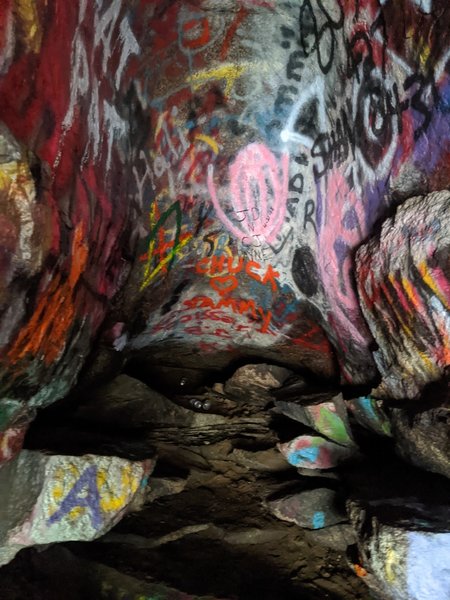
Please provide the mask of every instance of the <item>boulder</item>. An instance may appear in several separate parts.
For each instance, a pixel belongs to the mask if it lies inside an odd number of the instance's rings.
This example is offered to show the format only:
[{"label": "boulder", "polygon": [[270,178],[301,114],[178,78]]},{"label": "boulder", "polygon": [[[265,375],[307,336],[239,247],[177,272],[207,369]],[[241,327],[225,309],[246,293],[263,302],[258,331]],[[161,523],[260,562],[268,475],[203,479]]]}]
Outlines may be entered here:
[{"label": "boulder", "polygon": [[397,209],[396,214],[383,222],[380,233],[372,238],[357,251],[356,258],[356,275],[358,291],[362,310],[379,349],[373,354],[382,377],[382,383],[377,389],[377,396],[398,399],[417,399],[425,385],[442,378],[446,366],[450,364],[450,355],[448,343],[450,332],[449,306],[450,302],[450,286],[448,264],[450,245],[450,192],[443,191],[409,199]]},{"label": "boulder", "polygon": [[154,465],[150,460],[135,462],[115,457],[89,455],[81,456],[51,456],[36,452],[24,450],[0,469],[0,565],[9,562],[21,548],[36,545],[75,540],[89,541],[102,535],[118,522],[138,495],[143,495],[148,476]]},{"label": "boulder", "polygon": [[270,399],[270,391],[281,387],[286,380],[292,373],[287,369],[275,365],[260,363],[262,364],[249,364],[237,369],[224,386],[225,393],[230,396],[247,402],[251,401],[265,405]]}]

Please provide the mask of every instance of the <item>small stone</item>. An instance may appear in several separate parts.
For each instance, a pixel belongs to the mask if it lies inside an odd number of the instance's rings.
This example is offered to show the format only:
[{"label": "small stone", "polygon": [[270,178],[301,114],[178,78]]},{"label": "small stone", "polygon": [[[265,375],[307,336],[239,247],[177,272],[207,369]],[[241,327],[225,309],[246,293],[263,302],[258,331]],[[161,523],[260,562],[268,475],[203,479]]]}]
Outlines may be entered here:
[{"label": "small stone", "polygon": [[28,424],[18,427],[12,427],[0,433],[0,467],[4,464],[12,459],[22,448],[25,435],[28,429]]},{"label": "small stone", "polygon": [[231,457],[234,460],[239,464],[253,471],[268,472],[276,472],[285,471],[288,467],[285,460],[275,448],[261,451],[251,451],[239,449],[233,450]]}]

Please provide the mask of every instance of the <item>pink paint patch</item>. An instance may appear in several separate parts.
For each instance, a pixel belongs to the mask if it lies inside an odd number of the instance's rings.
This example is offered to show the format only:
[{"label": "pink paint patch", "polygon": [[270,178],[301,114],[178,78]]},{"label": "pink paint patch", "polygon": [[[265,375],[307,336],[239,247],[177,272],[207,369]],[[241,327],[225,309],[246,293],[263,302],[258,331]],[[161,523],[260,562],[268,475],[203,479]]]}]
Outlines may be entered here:
[{"label": "pink paint patch", "polygon": [[208,173],[208,187],[214,207],[219,218],[229,231],[239,239],[243,240],[257,236],[261,236],[269,243],[274,241],[282,226],[286,215],[286,204],[288,188],[288,175],[289,159],[287,154],[283,154],[281,161],[281,169],[276,156],[262,143],[252,143],[239,152],[229,171],[230,181],[230,201],[232,208],[233,220],[225,213],[218,199],[211,166]]},{"label": "pink paint patch", "polygon": [[28,424],[20,427],[13,427],[5,431],[0,433],[0,466],[11,460],[22,448],[25,435],[28,428]]},{"label": "pink paint patch", "polygon": [[330,173],[328,183],[324,225],[319,235],[318,246],[318,263],[321,279],[328,294],[328,299],[333,317],[332,321],[340,333],[340,337],[352,340],[362,347],[367,347],[370,339],[370,335],[362,319],[357,298],[352,279],[352,252],[359,245],[366,234],[365,217],[362,203],[354,191],[350,189],[344,176],[336,170]]}]

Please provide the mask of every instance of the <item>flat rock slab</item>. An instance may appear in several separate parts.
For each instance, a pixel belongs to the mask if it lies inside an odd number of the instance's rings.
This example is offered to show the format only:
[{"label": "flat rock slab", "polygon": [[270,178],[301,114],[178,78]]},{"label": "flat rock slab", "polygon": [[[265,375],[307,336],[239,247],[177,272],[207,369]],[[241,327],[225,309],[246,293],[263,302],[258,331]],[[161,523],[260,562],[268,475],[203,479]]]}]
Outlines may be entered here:
[{"label": "flat rock slab", "polygon": [[278,518],[282,520],[294,523],[303,528],[316,530],[325,528],[347,520],[345,513],[337,508],[337,495],[335,491],[325,488],[319,488],[302,492],[267,502],[268,509]]},{"label": "flat rock slab", "polygon": [[154,465],[152,461],[135,462],[115,457],[90,455],[80,456],[50,456],[30,451],[23,451],[0,470],[0,565],[9,562],[22,547],[65,541],[89,541],[102,535],[118,522],[132,502],[136,502],[138,494],[143,494],[149,473]]},{"label": "flat rock slab", "polygon": [[356,453],[355,449],[342,446],[328,441],[321,437],[317,436],[302,435],[286,443],[279,444],[278,447],[281,452],[286,458],[290,464],[296,467],[314,469],[328,469],[336,466],[343,461],[351,457]]}]

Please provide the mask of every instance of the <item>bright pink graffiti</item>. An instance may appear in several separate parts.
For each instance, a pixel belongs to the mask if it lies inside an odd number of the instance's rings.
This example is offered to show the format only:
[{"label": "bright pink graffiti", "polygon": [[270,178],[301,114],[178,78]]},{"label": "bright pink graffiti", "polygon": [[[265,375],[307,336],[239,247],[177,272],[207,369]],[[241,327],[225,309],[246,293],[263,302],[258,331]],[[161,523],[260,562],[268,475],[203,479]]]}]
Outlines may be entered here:
[{"label": "bright pink graffiti", "polygon": [[208,187],[215,210],[222,223],[239,239],[245,244],[245,240],[255,236],[261,236],[269,243],[274,241],[282,226],[286,215],[286,203],[288,187],[288,171],[289,159],[288,154],[283,154],[281,160],[281,169],[277,159],[274,155],[263,143],[252,143],[239,152],[229,171],[230,183],[230,201],[232,208],[233,222],[224,211],[218,198],[215,184],[213,178],[213,169],[211,165],[208,174]]},{"label": "bright pink graffiti", "polygon": [[341,332],[341,337],[354,340],[361,346],[367,346],[370,336],[358,312],[358,301],[355,293],[351,275],[352,265],[352,253],[366,233],[364,210],[355,191],[350,189],[345,178],[340,171],[334,170],[329,177],[327,191],[327,199],[325,213],[325,226],[319,235],[318,246],[319,259],[318,261],[320,276],[328,295],[328,299],[333,317],[333,328]]}]

